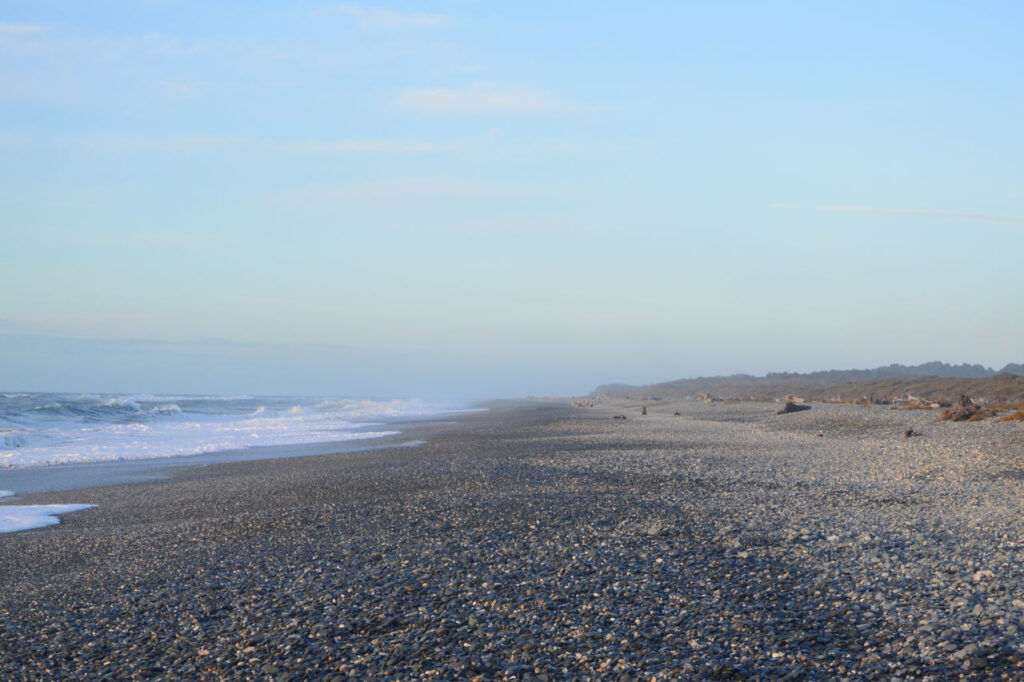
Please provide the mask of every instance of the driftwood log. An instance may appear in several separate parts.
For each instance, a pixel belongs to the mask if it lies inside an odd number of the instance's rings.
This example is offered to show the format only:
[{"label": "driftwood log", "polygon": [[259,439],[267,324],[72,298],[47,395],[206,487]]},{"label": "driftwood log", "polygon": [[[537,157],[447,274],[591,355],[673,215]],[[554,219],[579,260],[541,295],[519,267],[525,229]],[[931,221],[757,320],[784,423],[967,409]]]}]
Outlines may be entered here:
[{"label": "driftwood log", "polygon": [[810,410],[811,406],[809,405],[796,403],[791,401],[787,401],[782,409],[776,413],[779,415],[786,414],[802,411]]},{"label": "driftwood log", "polygon": [[981,406],[976,403],[967,395],[961,395],[955,405],[943,411],[941,420],[946,421],[967,421],[979,414],[981,410]]}]

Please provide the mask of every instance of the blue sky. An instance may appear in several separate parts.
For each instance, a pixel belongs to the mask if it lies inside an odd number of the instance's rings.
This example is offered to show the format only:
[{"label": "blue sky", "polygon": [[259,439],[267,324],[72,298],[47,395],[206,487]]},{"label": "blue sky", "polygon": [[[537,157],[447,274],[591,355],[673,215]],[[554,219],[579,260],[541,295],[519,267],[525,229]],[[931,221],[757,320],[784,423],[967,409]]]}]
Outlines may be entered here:
[{"label": "blue sky", "polygon": [[942,360],[997,365],[1024,360],[1024,308],[1019,295],[1024,244],[1024,52],[1018,34],[1024,15],[1021,3],[853,2],[512,3],[10,2],[0,0],[0,386],[14,390],[179,391],[477,397],[581,393],[609,381],[645,382],[712,373],[794,371]]}]

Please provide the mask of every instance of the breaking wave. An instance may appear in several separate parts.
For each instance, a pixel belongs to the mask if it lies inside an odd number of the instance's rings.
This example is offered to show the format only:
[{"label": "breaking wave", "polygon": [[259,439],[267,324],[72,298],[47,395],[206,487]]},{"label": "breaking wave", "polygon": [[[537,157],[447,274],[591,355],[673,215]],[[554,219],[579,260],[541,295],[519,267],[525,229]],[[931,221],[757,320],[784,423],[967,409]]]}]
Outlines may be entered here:
[{"label": "breaking wave", "polygon": [[418,400],[364,400],[360,399],[239,396],[167,396],[151,395],[0,393],[0,467],[18,467],[92,461],[180,456],[269,445],[338,442],[394,434],[396,430],[372,428],[383,422],[461,411],[458,406],[428,403]]}]

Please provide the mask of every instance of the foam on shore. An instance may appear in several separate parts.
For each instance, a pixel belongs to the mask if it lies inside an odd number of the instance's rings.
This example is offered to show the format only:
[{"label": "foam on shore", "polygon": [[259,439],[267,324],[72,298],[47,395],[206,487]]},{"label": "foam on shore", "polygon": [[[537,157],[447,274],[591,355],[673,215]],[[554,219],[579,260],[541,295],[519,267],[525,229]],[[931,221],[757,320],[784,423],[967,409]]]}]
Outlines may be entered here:
[{"label": "foam on shore", "polygon": [[[39,528],[55,525],[59,523],[58,515],[87,509],[97,506],[92,504],[48,504],[46,505],[0,505],[0,533],[6,533]],[[11,491],[0,491],[5,496],[11,496]]]}]

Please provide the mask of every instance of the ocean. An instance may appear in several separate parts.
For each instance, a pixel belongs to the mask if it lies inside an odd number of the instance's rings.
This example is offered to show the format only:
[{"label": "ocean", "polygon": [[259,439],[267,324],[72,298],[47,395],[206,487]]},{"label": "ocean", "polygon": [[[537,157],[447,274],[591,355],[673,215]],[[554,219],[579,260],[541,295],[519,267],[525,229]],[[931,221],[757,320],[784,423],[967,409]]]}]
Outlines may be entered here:
[{"label": "ocean", "polygon": [[366,399],[309,397],[55,393],[9,393],[0,393],[0,468],[17,468],[104,461],[176,457],[270,446],[344,442],[395,435],[395,422],[465,411],[460,405],[425,402],[417,399],[374,400]]}]

